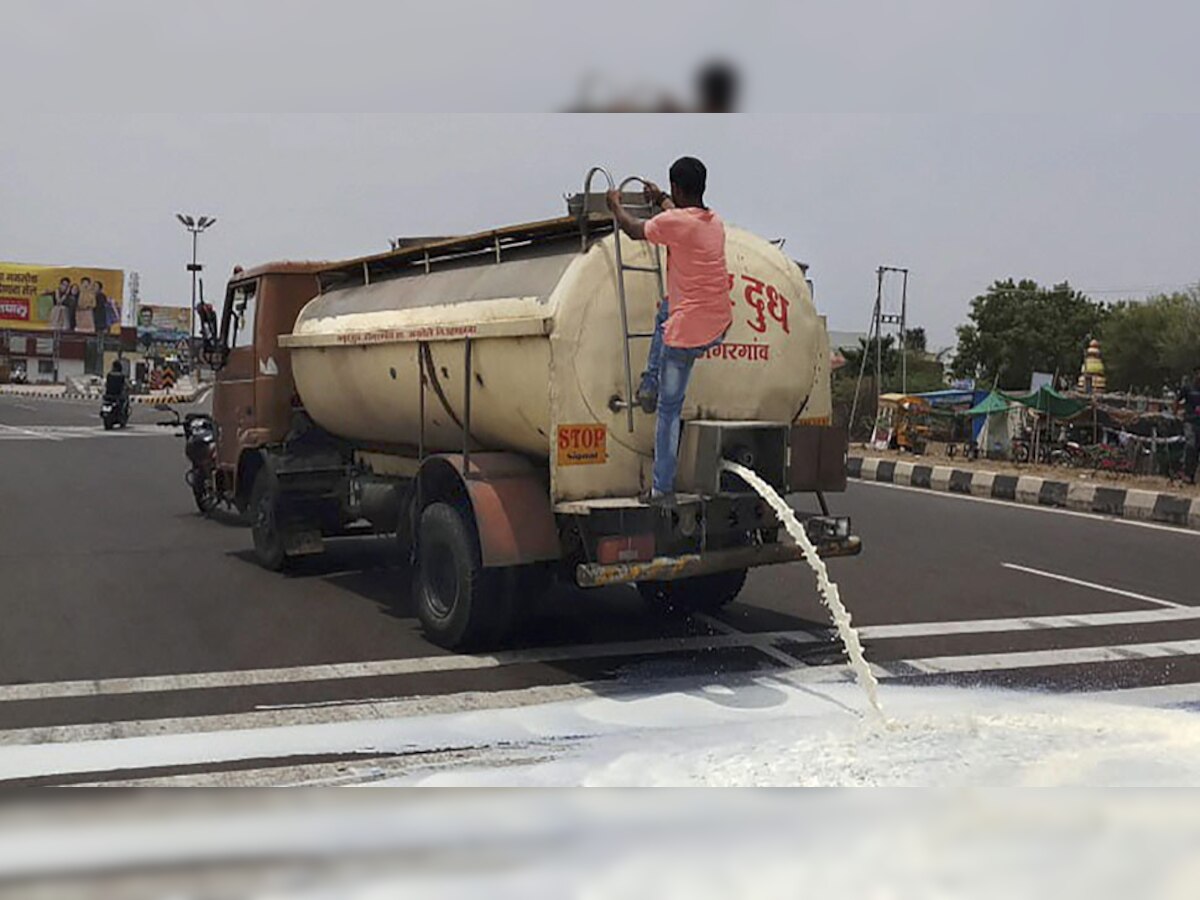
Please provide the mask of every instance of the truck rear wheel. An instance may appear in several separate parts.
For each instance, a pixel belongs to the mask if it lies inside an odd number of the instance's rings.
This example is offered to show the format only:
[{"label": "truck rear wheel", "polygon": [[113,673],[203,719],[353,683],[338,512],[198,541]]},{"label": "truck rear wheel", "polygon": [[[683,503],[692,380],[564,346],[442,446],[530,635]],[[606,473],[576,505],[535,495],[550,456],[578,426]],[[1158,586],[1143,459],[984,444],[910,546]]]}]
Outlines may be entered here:
[{"label": "truck rear wheel", "polygon": [[256,558],[263,567],[272,571],[280,571],[284,566],[287,559],[283,538],[278,526],[278,509],[279,497],[278,480],[265,464],[256,474],[251,494],[249,509]]},{"label": "truck rear wheel", "polygon": [[420,517],[415,585],[418,615],[427,636],[433,643],[448,649],[475,648],[500,640],[512,618],[512,595],[505,588],[501,571],[486,569],[482,566],[477,538],[471,523],[454,507],[445,503],[434,503],[425,509]]},{"label": "truck rear wheel", "polygon": [[654,612],[686,615],[697,612],[712,613],[731,603],[738,595],[744,586],[748,572],[745,568],[678,580],[637,582],[637,588],[646,603]]}]

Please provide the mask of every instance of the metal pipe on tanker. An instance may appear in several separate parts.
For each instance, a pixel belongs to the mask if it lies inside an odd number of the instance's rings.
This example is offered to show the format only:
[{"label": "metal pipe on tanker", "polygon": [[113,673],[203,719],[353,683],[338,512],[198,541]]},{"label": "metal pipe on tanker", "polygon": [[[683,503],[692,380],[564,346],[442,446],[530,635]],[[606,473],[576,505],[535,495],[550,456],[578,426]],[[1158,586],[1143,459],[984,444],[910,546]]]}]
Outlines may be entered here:
[{"label": "metal pipe on tanker", "polygon": [[463,470],[469,477],[470,469],[471,413],[472,349],[472,339],[468,336],[464,342],[464,397],[463,420]]}]

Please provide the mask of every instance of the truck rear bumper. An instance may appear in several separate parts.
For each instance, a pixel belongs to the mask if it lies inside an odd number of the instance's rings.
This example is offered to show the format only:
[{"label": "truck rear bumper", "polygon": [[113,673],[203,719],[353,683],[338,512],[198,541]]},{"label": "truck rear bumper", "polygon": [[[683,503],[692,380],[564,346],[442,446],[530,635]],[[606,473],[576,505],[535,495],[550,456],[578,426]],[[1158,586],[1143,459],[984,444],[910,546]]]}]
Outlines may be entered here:
[{"label": "truck rear bumper", "polygon": [[[774,543],[671,557],[660,557],[644,562],[606,564],[586,563],[576,566],[576,580],[579,586],[586,588],[642,581],[666,581],[693,577],[722,571],[793,562],[803,558],[803,553],[798,546],[788,543]],[[826,558],[858,555],[862,550],[861,539],[853,535],[842,539],[821,541],[817,544],[819,555]]]}]

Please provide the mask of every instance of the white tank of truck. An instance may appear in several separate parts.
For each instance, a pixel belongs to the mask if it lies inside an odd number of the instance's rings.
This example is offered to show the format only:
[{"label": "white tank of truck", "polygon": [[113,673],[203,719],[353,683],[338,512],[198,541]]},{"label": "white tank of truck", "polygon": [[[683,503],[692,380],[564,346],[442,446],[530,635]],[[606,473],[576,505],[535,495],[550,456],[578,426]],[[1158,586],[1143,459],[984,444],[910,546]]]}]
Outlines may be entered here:
[{"label": "white tank of truck", "polygon": [[[608,220],[592,214],[584,241],[578,219],[564,218],[425,245],[342,265],[322,276],[322,292],[304,307],[284,345],[290,348],[296,388],[308,413],[322,428],[367,450],[404,451],[506,450],[549,461],[554,501],[634,495],[649,483],[655,417],[635,408],[630,417],[624,355],[627,332],[633,383],[645,366],[660,291],[655,248],[620,235],[623,264],[651,271],[624,271],[627,324],[622,323],[615,236]],[[827,423],[830,413],[828,347],[823,320],[816,313],[804,271],[776,245],[737,226],[726,225],[732,325],[724,342],[695,363],[683,419]]]}]

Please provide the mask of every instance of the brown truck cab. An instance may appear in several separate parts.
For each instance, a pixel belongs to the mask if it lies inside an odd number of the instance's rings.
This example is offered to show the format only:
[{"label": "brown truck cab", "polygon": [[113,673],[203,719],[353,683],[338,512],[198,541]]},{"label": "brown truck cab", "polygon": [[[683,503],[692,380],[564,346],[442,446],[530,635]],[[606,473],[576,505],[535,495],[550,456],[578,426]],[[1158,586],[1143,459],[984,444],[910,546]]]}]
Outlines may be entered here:
[{"label": "brown truck cab", "polygon": [[227,288],[220,319],[222,365],[218,368],[212,402],[217,434],[218,489],[241,510],[247,509],[255,478],[263,462],[263,449],[283,442],[292,423],[298,403],[288,350],[279,346],[279,335],[289,333],[302,307],[317,294],[316,274],[325,264],[312,262],[275,262],[244,270],[236,267]]}]

